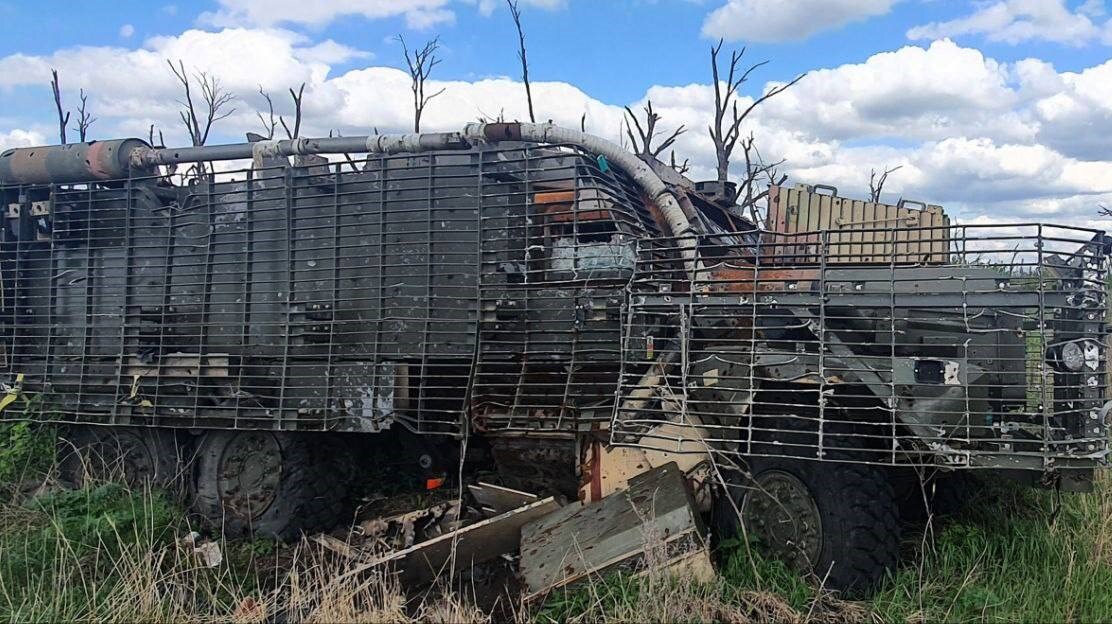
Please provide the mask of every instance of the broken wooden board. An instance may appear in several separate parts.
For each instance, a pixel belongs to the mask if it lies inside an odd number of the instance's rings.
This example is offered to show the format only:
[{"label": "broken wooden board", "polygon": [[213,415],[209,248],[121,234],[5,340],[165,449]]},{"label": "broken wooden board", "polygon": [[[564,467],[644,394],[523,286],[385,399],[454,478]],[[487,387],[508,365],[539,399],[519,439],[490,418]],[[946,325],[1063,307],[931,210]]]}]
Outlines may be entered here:
[{"label": "broken wooden board", "polygon": [[[427,583],[448,572],[450,567],[457,571],[517,550],[521,539],[521,530],[524,525],[557,511],[559,506],[554,497],[548,497],[525,506],[479,522],[379,558],[344,575],[345,577],[374,567],[385,566],[396,571],[402,583],[409,584]],[[454,565],[451,561],[453,549],[455,553]]]},{"label": "broken wooden board", "polygon": [[492,517],[537,501],[539,497],[533,494],[528,493],[496,485],[480,482],[473,485],[468,485],[468,489],[479,505],[484,515]]},{"label": "broken wooden board", "polygon": [[633,574],[643,573],[648,565],[670,568],[675,566],[703,578],[713,575],[704,530],[695,508],[682,471],[674,461],[629,479],[629,487],[593,504],[572,504],[525,526],[521,533],[521,572],[528,601],[543,596],[552,590],[610,570],[621,569]]},{"label": "broken wooden board", "polygon": [[655,427],[644,437],[658,439],[657,444],[666,445],[665,441],[673,441],[671,450],[607,445],[595,440],[587,449],[587,459],[584,466],[584,479],[579,491],[579,501],[590,502],[601,500],[620,490],[627,488],[630,479],[651,469],[674,461],[684,473],[689,473],[708,460],[708,446],[704,439],[707,434],[700,428],[684,427],[671,423],[665,423]]}]

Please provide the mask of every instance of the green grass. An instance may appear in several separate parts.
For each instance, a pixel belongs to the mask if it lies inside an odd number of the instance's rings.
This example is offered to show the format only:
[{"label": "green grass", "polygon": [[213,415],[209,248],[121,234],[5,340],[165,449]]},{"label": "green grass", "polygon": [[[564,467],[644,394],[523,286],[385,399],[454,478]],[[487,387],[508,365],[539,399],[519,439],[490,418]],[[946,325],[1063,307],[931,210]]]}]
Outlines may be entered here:
[{"label": "green grass", "polygon": [[[1093,493],[1061,495],[1009,486],[982,490],[966,511],[930,532],[908,534],[902,564],[870,600],[852,603],[833,600],[775,561],[763,561],[738,542],[723,546],[718,581],[704,585],[653,576],[638,578],[610,576],[583,588],[558,593],[521,615],[535,621],[634,621],[651,616],[693,621],[758,620],[1017,622],[1112,621],[1112,479],[1102,479]],[[395,587],[333,585],[332,581],[346,562],[262,539],[220,542],[226,561],[214,570],[203,567],[177,541],[193,529],[178,502],[158,491],[132,491],[120,485],[102,484],[72,491],[53,489],[31,498],[26,489],[12,485],[43,467],[39,454],[50,457],[49,431],[8,427],[0,431],[11,444],[0,445],[0,466],[6,487],[0,505],[0,621],[225,621],[242,616],[243,604],[261,604],[254,616],[317,613],[317,620],[358,618],[407,622],[414,618],[475,619],[477,615],[458,605],[408,607]]]},{"label": "green grass", "polygon": [[886,621],[924,620],[929,621],[998,621],[1085,622],[1112,621],[1112,487],[1105,478],[1093,494],[1063,495],[1060,502],[1052,492],[1006,488],[1001,492],[972,501],[968,511],[949,524],[891,579],[870,602],[870,607]]}]

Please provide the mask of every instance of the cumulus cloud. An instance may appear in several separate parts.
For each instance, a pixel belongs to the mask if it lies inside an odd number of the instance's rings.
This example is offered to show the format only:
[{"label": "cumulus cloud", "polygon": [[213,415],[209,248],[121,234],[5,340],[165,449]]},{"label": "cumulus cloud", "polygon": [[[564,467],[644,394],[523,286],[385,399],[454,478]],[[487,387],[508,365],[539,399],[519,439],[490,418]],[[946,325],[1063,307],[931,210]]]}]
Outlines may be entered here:
[{"label": "cumulus cloud", "polygon": [[807,131],[815,135],[839,139],[893,137],[908,139],[930,139],[963,134],[1005,136],[1011,139],[1029,138],[1035,131],[1014,109],[1018,96],[1009,85],[1007,68],[975,49],[961,47],[948,40],[935,42],[926,49],[910,46],[894,51],[875,54],[862,63],[812,71],[796,86],[766,103],[765,113],[786,125]]},{"label": "cumulus cloud", "polygon": [[41,145],[47,142],[46,138],[40,132],[32,130],[26,130],[17,128],[4,132],[0,132],[0,151],[6,150],[10,148]]},{"label": "cumulus cloud", "polygon": [[1078,72],[1059,73],[1060,88],[1056,90],[1044,90],[1032,109],[1040,124],[1039,140],[1067,154],[1080,158],[1094,160],[1108,159],[1112,153],[1112,60]]},{"label": "cumulus cloud", "polygon": [[1101,36],[1102,32],[1091,18],[1100,15],[1104,9],[1101,3],[1088,2],[1076,11],[1070,11],[1063,0],[1001,0],[991,4],[983,5],[971,14],[953,20],[929,23],[911,28],[906,34],[911,40],[936,39],[969,35],[984,35],[988,40],[1016,44],[1031,40],[1043,40],[1075,46],[1083,45]]},{"label": "cumulus cloud", "polygon": [[[1084,224],[1101,200],[1112,205],[1112,157],[1112,62],[1076,72],[1061,72],[1038,58],[1003,64],[978,51],[942,39],[925,48],[911,46],[876,54],[861,62],[812,71],[802,82],[759,108],[742,130],[755,133],[763,155],[771,159],[785,158],[789,182],[833,183],[851,197],[866,192],[869,170],[902,165],[888,181],[889,199],[904,197],[942,203],[963,218],[1049,218]],[[370,56],[359,50],[274,27],[189,30],[176,36],[151,38],[137,48],[97,47],[65,49],[41,56],[18,54],[0,58],[0,89],[39,89],[44,103],[40,116],[0,119],[0,147],[49,142],[50,126],[49,91],[42,86],[51,66],[60,68],[66,89],[86,88],[98,120],[96,136],[146,136],[150,123],[158,124],[171,144],[186,141],[178,119],[178,89],[164,60],[182,58],[195,70],[212,72],[236,97],[236,114],[217,125],[214,141],[238,140],[246,130],[259,130],[254,111],[264,107],[258,86],[272,93],[279,115],[292,112],[285,89],[306,81],[304,129],[307,135],[324,135],[334,129],[348,135],[409,130],[412,117],[408,74],[397,68],[370,65],[335,74],[335,65]],[[713,107],[713,86],[703,83],[652,86],[635,102],[603,102],[569,82],[533,82],[538,117],[577,128],[584,114],[590,132],[618,141],[622,138],[623,103],[637,109],[651,98],[665,133],[682,124],[689,129],[675,144],[679,159],[690,158],[694,179],[712,177],[715,153],[705,130]],[[493,77],[480,80],[431,80],[429,90],[446,90],[429,104],[421,127],[430,131],[455,129],[478,118],[526,119],[523,85],[513,78]],[[768,85],[755,78],[738,103],[743,108]]]},{"label": "cumulus cloud", "polygon": [[727,0],[726,4],[716,9],[708,15],[703,25],[703,34],[709,37],[760,42],[796,41],[804,39],[819,31],[840,27],[848,23],[888,13],[898,0],[783,0],[775,3],[764,0]]}]

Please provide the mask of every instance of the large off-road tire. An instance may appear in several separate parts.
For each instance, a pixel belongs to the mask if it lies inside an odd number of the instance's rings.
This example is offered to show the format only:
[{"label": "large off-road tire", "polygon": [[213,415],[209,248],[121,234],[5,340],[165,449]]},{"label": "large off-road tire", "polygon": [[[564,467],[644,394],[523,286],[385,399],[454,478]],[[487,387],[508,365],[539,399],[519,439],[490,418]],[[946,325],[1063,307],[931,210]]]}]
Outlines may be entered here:
[{"label": "large off-road tire", "polygon": [[836,464],[785,458],[760,458],[751,460],[751,475],[736,497],[746,537],[753,539],[761,553],[782,560],[799,572],[812,572],[825,588],[852,595],[872,590],[896,564],[899,539],[896,502],[891,485],[880,468],[856,464]]},{"label": "large off-road tire", "polygon": [[120,426],[86,426],[74,425],[61,432],[58,442],[59,475],[63,483],[76,487],[103,481],[120,481],[132,487],[149,486],[177,490],[183,482],[185,452],[178,436],[173,431],[153,428]]},{"label": "large off-road tire", "polygon": [[817,461],[800,457],[812,456],[818,440],[813,421],[806,418],[768,418],[762,431],[754,433],[754,451],[772,456],[749,457],[745,461],[747,470],[728,479],[730,499],[718,502],[716,513],[719,525],[726,516],[764,555],[781,560],[800,573],[813,573],[823,587],[847,595],[857,595],[871,591],[896,564],[900,534],[897,500],[886,468],[853,462],[868,456],[852,449],[858,443],[852,435],[828,433],[827,443],[835,449],[826,456],[834,461]]},{"label": "large off-road tire", "polygon": [[322,444],[311,434],[259,431],[210,431],[202,435],[195,457],[193,509],[208,523],[230,536],[253,535],[289,540],[305,532],[329,528],[340,521],[349,483]]}]

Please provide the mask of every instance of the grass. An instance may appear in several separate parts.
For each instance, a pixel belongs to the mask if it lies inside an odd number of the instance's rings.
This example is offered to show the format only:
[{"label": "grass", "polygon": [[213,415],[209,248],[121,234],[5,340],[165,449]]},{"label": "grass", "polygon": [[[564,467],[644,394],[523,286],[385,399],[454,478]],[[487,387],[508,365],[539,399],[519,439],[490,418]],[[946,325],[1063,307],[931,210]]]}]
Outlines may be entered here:
[{"label": "grass", "polygon": [[[28,477],[49,468],[50,445],[37,438],[50,435],[31,428],[1,429],[0,471],[0,621],[305,622],[355,621],[380,622],[480,622],[491,618],[468,604],[466,591],[437,591],[408,596],[390,577],[341,577],[351,563],[309,542],[287,545],[264,540],[217,541],[224,556],[222,564],[208,568],[181,539],[195,529],[177,502],[159,491],[134,491],[113,483],[94,484],[78,490],[64,490]],[[641,578],[610,576],[574,589],[555,593],[542,605],[510,605],[510,618],[532,622],[746,621],[995,622],[1112,620],[1112,482],[1104,479],[1092,494],[1056,496],[1051,492],[1005,487],[983,490],[966,511],[949,522],[908,535],[902,565],[869,601],[855,602],[835,600],[775,562],[752,557],[742,543],[724,544],[718,578],[709,584],[674,578],[657,566]],[[647,535],[650,561],[656,541]]]}]

